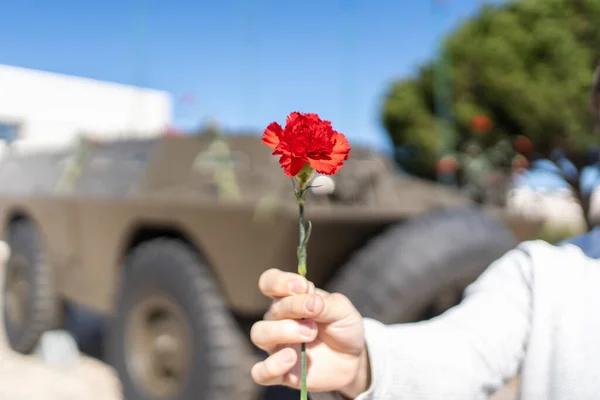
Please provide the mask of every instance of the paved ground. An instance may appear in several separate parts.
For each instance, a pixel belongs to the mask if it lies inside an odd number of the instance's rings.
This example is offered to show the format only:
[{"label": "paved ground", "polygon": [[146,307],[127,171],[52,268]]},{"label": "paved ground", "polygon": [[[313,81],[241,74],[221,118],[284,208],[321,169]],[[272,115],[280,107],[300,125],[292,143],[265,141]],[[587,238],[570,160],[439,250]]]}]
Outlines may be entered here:
[{"label": "paved ground", "polygon": [[16,355],[6,349],[3,343],[0,356],[0,399],[19,400],[120,400],[121,398],[118,388],[118,383],[111,371],[104,365],[89,359],[83,359],[80,365],[74,368],[65,369],[53,368],[45,365],[35,358]]},{"label": "paved ground", "polygon": [[[119,381],[110,368],[98,361],[87,357],[82,357],[79,364],[73,367],[52,367],[45,364],[33,356],[24,356],[16,353],[7,347],[4,331],[0,328],[0,399],[6,400],[121,400]],[[3,280],[3,262],[0,262],[0,287]],[[2,307],[0,295],[0,319]]]}]

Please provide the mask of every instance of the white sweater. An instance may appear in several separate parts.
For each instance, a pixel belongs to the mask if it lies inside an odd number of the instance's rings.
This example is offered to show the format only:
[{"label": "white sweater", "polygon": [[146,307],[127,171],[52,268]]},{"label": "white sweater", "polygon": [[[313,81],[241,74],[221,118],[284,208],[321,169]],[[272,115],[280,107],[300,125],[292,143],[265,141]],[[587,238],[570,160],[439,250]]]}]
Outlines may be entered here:
[{"label": "white sweater", "polygon": [[[556,247],[541,241],[523,243],[491,265],[478,280],[468,287],[462,302],[439,317],[425,322],[387,326],[373,320],[365,319],[366,337],[372,371],[372,385],[358,400],[484,400],[521,372],[521,400],[600,400],[600,261],[588,257],[575,245]],[[342,399],[336,394],[312,393],[312,400]]]}]

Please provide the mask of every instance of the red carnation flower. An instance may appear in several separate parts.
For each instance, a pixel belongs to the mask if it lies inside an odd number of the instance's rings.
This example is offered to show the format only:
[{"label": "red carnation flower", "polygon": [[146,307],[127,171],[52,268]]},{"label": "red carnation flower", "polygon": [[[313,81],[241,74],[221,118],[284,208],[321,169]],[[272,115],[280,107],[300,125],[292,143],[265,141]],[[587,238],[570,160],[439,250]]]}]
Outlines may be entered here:
[{"label": "red carnation flower", "polygon": [[321,120],[317,114],[311,113],[292,112],[287,118],[285,128],[281,127],[278,123],[272,122],[265,130],[261,141],[274,150],[272,154],[281,156],[279,161],[286,175],[293,177],[297,175],[306,164],[321,174],[333,175],[343,166],[343,162],[349,158],[350,146],[346,137],[332,128],[330,121]]}]

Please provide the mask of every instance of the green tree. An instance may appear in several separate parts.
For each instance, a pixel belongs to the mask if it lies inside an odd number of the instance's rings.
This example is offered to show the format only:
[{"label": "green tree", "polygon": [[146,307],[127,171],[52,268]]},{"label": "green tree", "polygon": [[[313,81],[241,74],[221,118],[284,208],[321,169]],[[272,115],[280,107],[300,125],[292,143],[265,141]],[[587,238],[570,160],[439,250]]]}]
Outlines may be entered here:
[{"label": "green tree", "polygon": [[385,95],[382,113],[383,123],[394,145],[399,149],[412,145],[399,162],[410,172],[426,178],[435,178],[435,163],[442,155],[458,151],[473,139],[469,124],[476,115],[487,115],[493,122],[493,129],[487,136],[477,139],[484,149],[502,140],[510,139],[520,134],[530,138],[539,152],[543,154],[558,146],[577,152],[596,141],[589,96],[593,72],[600,54],[600,0],[517,0],[498,5],[487,5],[474,17],[468,20],[445,39],[439,56],[419,68],[414,76],[394,83]]}]

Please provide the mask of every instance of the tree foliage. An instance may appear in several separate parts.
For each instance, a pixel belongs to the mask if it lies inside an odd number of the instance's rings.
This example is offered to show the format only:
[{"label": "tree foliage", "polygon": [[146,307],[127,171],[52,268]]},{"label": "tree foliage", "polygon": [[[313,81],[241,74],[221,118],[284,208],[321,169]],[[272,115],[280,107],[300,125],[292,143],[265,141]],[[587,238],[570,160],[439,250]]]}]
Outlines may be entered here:
[{"label": "tree foliage", "polygon": [[597,140],[589,95],[592,82],[592,75],[600,54],[600,0],[517,0],[498,5],[488,5],[445,39],[439,56],[419,68],[415,76],[394,83],[384,98],[382,116],[383,123],[398,152],[398,161],[410,172],[423,177],[435,177],[435,164],[442,155],[460,150],[472,139],[470,124],[476,115],[486,115],[494,122],[491,133],[477,139],[484,148],[492,146],[500,140],[511,140],[520,134],[531,138],[537,152],[547,154],[557,146],[578,152]]}]

